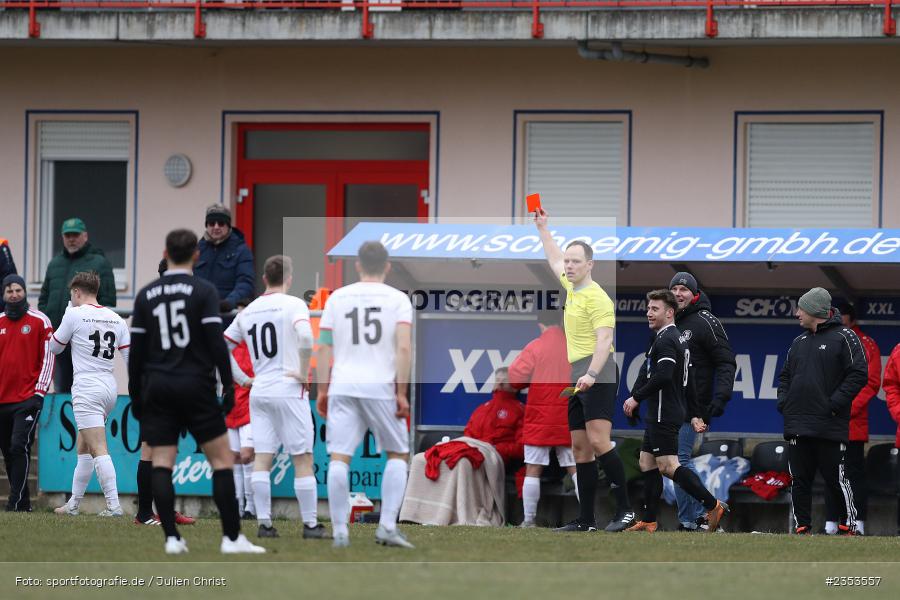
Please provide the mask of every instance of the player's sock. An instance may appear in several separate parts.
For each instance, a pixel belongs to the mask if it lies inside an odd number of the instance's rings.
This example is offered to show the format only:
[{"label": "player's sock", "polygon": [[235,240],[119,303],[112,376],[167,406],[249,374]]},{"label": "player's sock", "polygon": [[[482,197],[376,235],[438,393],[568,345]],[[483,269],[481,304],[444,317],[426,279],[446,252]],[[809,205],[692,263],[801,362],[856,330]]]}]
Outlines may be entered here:
[{"label": "player's sock", "polygon": [[115,469],[111,458],[108,454],[95,457],[93,462],[101,488],[105,497],[108,509],[115,510],[120,508],[119,496],[118,495]]},{"label": "player's sock", "polygon": [[161,467],[152,467],[152,489],[153,499],[156,504],[162,528],[165,536],[180,538],[175,522],[175,512],[174,507],[175,495],[174,486],[172,480],[172,469]]},{"label": "player's sock", "polygon": [[138,464],[136,481],[137,479],[138,508],[137,515],[141,520],[145,520],[153,515],[152,469],[153,470],[151,461],[140,460]]},{"label": "player's sock", "polygon": [[533,522],[535,519],[540,496],[540,477],[525,476],[522,490],[524,522]]},{"label": "player's sock", "polygon": [[604,471],[607,479],[610,483],[610,489],[615,498],[617,506],[617,513],[627,512],[631,510],[628,494],[626,477],[623,462],[614,448],[597,459]]},{"label": "player's sock", "polygon": [[330,461],[327,479],[329,510],[333,527],[333,535],[347,535],[349,514],[349,465],[341,461]]},{"label": "player's sock", "polygon": [[394,458],[388,460],[384,469],[381,489],[382,495],[381,511],[379,524],[389,531],[393,531],[396,527],[397,522],[405,491],[407,480],[407,461],[400,459]]},{"label": "player's sock", "polygon": [[833,535],[837,533],[838,529],[838,523],[835,521],[826,521],[825,526],[825,533],[829,535]]},{"label": "player's sock", "polygon": [[579,520],[584,523],[593,525],[595,523],[594,506],[594,500],[596,488],[598,480],[598,473],[595,460],[585,463],[576,463],[577,475],[577,483],[579,490],[579,501],[580,511]]},{"label": "player's sock", "polygon": [[252,462],[248,464],[241,465],[244,481],[243,490],[244,488],[244,510],[256,515],[256,510],[254,500],[252,480],[253,466]]},{"label": "player's sock", "polygon": [[579,493],[577,482],[578,478],[577,476],[577,472],[573,474],[572,475],[572,479],[574,487],[575,494],[576,496],[576,500],[580,502],[580,498]]},{"label": "player's sock", "polygon": [[704,508],[708,511],[716,507],[717,503],[716,499],[703,484],[698,475],[689,469],[680,465],[675,471],[672,480],[690,495],[703,504]]},{"label": "player's sock", "polygon": [[302,520],[304,524],[310,527],[315,527],[317,524],[317,503],[316,480],[313,475],[294,479],[294,490],[299,506]]},{"label": "player's sock", "polygon": [[233,483],[235,490],[235,496],[237,500],[239,513],[243,512],[244,494],[244,478],[242,465],[237,464],[232,468]]},{"label": "player's sock", "polygon": [[213,497],[219,512],[224,536],[232,541],[236,540],[240,532],[240,515],[234,487],[234,478],[232,469],[220,469],[213,472]]},{"label": "player's sock", "polygon": [[94,469],[93,457],[89,454],[81,454],[77,456],[77,463],[73,474],[72,491],[72,495],[68,502],[69,506],[77,509],[84,496],[86,489],[90,482]]},{"label": "player's sock", "polygon": [[645,508],[643,521],[650,523],[657,521],[657,514],[659,506],[660,497],[663,490],[663,481],[662,476],[658,468],[643,472],[644,486],[644,500]]},{"label": "player's sock", "polygon": [[254,471],[252,475],[252,483],[257,519],[260,524],[271,527],[271,496],[270,471]]}]

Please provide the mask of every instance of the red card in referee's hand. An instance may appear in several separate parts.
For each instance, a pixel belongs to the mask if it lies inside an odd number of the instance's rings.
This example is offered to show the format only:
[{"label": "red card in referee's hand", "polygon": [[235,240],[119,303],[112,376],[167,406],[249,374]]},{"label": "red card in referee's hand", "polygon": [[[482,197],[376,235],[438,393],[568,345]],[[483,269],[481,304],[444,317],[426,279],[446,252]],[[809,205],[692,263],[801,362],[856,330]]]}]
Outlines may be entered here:
[{"label": "red card in referee's hand", "polygon": [[539,193],[526,195],[527,211],[529,213],[533,213],[541,209],[541,199]]}]

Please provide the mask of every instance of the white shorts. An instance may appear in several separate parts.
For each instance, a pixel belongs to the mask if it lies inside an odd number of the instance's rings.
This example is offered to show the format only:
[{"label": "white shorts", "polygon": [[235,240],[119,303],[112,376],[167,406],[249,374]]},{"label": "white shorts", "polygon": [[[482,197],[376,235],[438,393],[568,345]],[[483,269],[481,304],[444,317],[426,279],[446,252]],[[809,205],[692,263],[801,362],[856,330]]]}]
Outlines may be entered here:
[{"label": "white shorts", "polygon": [[271,397],[259,397],[250,395],[250,411],[253,441],[253,447],[257,453],[276,453],[281,445],[287,454],[296,455],[313,452],[314,432],[308,397],[297,398]]},{"label": "white shorts", "polygon": [[228,428],[229,445],[232,452],[240,452],[240,448],[253,448],[253,441],[251,425],[249,422],[248,424],[235,428]]},{"label": "white shorts", "polygon": [[393,399],[376,399],[339,396],[329,396],[326,423],[326,446],[329,454],[335,453],[352,456],[362,441],[368,428],[374,435],[378,453],[384,451],[403,454],[409,452],[409,436],[406,420],[395,416],[397,402]]},{"label": "white shorts", "polygon": [[77,429],[81,430],[91,428],[105,427],[107,417],[115,407],[117,398],[115,389],[106,388],[102,386],[93,385],[89,387],[85,386],[78,390],[73,387],[72,402],[73,411]]},{"label": "white shorts", "polygon": [[575,461],[573,452],[570,446],[533,446],[525,444],[524,449],[525,464],[538,465],[549,465],[550,461],[550,450],[554,448],[559,465],[563,467],[575,466]]}]

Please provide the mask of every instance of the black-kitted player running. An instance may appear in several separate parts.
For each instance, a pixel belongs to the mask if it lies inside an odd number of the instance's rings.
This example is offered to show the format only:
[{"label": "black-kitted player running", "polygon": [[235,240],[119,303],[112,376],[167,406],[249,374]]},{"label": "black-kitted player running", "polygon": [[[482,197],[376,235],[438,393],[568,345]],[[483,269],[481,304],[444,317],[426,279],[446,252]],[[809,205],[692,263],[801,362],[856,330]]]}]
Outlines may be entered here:
[{"label": "black-kitted player running", "polygon": [[129,364],[129,391],[132,401],[132,410],[141,423],[142,438],[151,448],[153,496],[166,538],[165,551],[169,554],[183,554],[189,550],[176,529],[174,505],[175,493],[172,478],[179,434],[186,427],[205,454],[213,470],[213,496],[219,511],[224,534],[220,548],[223,554],[246,553],[264,553],[265,549],[249,542],[240,532],[240,523],[232,472],[233,456],[229,448],[222,406],[218,403],[214,370],[218,370],[226,395],[226,412],[229,391],[233,392],[229,355],[223,338],[218,293],[210,283],[193,276],[192,267],[197,254],[197,236],[189,230],[179,228],[166,236],[166,257],[168,269],[161,278],[142,289],[135,300],[131,331],[132,343]]},{"label": "black-kitted player running", "polygon": [[[630,398],[625,401],[623,409],[628,418],[634,416],[640,402],[645,402],[647,406],[645,417],[646,426],[639,461],[645,482],[644,493],[645,512],[642,520],[625,530],[654,532],[657,528],[657,512],[663,487],[662,475],[669,477],[690,495],[702,503],[707,512],[710,533],[717,531],[719,523],[729,507],[715,498],[704,486],[696,473],[680,465],[677,457],[679,431],[688,410],[698,415],[695,399],[688,407],[690,364],[690,352],[687,340],[674,325],[674,316],[678,306],[675,296],[668,290],[655,290],[647,294],[647,316],[650,329],[656,332]],[[691,420],[696,432],[702,432],[706,426],[701,417],[697,416]]]}]

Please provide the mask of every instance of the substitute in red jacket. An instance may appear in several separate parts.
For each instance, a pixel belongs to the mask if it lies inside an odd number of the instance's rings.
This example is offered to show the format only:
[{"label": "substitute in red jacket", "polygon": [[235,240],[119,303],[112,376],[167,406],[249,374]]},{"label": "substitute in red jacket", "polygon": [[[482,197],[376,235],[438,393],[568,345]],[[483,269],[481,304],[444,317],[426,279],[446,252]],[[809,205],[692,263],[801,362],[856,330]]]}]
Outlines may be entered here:
[{"label": "substitute in red jacket", "polygon": [[0,447],[5,460],[10,490],[6,511],[31,511],[27,477],[30,460],[30,452],[43,402],[53,376],[54,356],[49,347],[52,330],[50,320],[41,312],[30,309],[26,299],[25,282],[19,275],[11,274],[2,279],[2,293],[6,303],[4,312],[0,314],[0,420]]},{"label": "substitute in red jacket", "polygon": [[559,464],[568,471],[577,485],[575,462],[571,447],[571,438],[568,429],[568,399],[559,397],[571,379],[571,367],[566,357],[566,338],[561,326],[562,310],[544,310],[538,312],[539,337],[528,344],[509,367],[509,379],[512,386],[517,389],[528,388],[523,431],[524,453],[526,468],[522,491],[524,520],[521,527],[533,527],[540,496],[540,480],[544,467],[550,463],[550,450],[554,450]]},{"label": "substitute in red jacket", "polygon": [[[255,457],[249,411],[249,396],[254,374],[248,348],[246,342],[242,342],[232,351],[232,372],[235,390],[235,405],[225,418],[230,448],[234,455],[235,465],[233,469],[233,475],[238,506],[243,518],[252,518],[256,515],[252,485],[253,462]],[[238,313],[249,304],[250,300],[240,300],[237,304]]]},{"label": "substitute in red jacket", "polygon": [[504,367],[495,371],[495,384],[492,399],[478,406],[471,416],[465,428],[464,435],[491,443],[502,457],[508,468],[513,461],[522,461],[524,457],[522,437],[522,429],[524,417],[524,409],[522,403],[518,401],[514,388],[509,384],[508,369]]},{"label": "substitute in red jacket", "polygon": [[[883,387],[885,392],[887,407],[893,419],[898,425],[895,441],[895,446],[900,449],[900,344],[897,344],[891,353],[884,372]],[[900,535],[900,492],[898,492],[897,530]]]},{"label": "substitute in red jacket", "polygon": [[[868,375],[867,384],[854,399],[851,406],[849,429],[849,442],[847,446],[845,461],[845,473],[850,483],[857,512],[857,532],[864,534],[868,503],[868,494],[865,465],[865,446],[868,440],[868,407],[871,400],[876,397],[881,386],[881,354],[876,342],[859,328],[855,305],[845,303],[839,307],[844,326],[853,330],[862,344],[868,364]],[[841,529],[839,521],[846,527],[845,516],[845,505],[843,498],[826,496],[826,533],[835,533]]]}]

